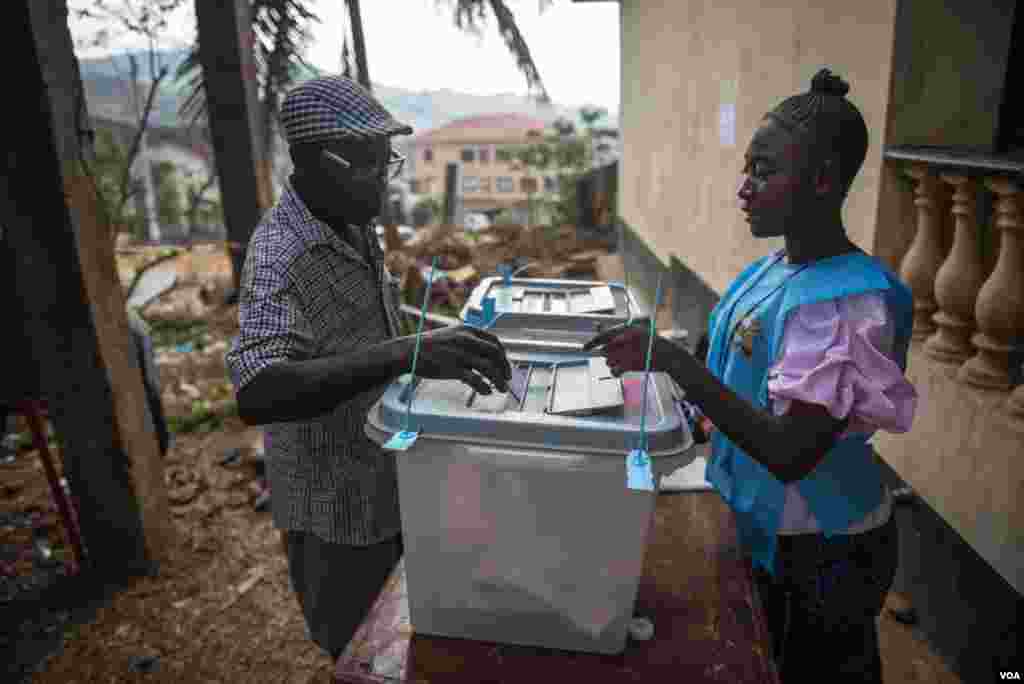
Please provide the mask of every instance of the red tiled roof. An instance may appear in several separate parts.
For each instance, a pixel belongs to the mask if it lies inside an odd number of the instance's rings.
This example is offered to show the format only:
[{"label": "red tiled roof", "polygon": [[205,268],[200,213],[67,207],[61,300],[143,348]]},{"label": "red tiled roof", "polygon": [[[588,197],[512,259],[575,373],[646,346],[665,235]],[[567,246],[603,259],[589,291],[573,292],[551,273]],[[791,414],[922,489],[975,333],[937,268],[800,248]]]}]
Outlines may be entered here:
[{"label": "red tiled roof", "polygon": [[472,116],[459,119],[439,127],[427,131],[413,138],[416,142],[425,141],[437,136],[460,131],[468,131],[472,129],[540,130],[546,129],[547,125],[544,121],[526,115],[515,113],[498,113]]}]

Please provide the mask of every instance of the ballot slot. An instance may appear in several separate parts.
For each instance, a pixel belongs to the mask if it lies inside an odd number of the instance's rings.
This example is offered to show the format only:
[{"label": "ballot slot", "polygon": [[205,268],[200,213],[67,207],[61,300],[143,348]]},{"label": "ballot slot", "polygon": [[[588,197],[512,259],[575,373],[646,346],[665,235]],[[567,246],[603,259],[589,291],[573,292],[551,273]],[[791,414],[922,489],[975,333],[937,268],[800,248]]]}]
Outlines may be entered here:
[{"label": "ballot slot", "polygon": [[482,394],[467,386],[460,396],[449,391],[443,393],[440,398],[446,403],[457,403],[474,412],[497,413],[512,411],[580,417],[622,410],[625,404],[625,396],[621,379],[613,377],[603,357],[596,357],[555,363],[513,363],[510,384],[514,392]]},{"label": "ballot slot", "polygon": [[553,374],[550,365],[540,364],[530,364],[523,398],[522,413],[543,414],[547,406],[547,399],[551,386],[551,381]]},{"label": "ballot slot", "polygon": [[471,410],[489,413],[500,413],[507,410],[523,411],[527,401],[534,365],[528,362],[517,362],[511,364],[511,377],[509,381],[510,392],[505,393],[493,392],[489,395],[482,395],[469,387],[464,405]]},{"label": "ballot slot", "polygon": [[568,416],[585,416],[623,409],[625,402],[621,381],[612,375],[605,360],[601,356],[553,364],[551,381],[548,397],[547,413]]}]

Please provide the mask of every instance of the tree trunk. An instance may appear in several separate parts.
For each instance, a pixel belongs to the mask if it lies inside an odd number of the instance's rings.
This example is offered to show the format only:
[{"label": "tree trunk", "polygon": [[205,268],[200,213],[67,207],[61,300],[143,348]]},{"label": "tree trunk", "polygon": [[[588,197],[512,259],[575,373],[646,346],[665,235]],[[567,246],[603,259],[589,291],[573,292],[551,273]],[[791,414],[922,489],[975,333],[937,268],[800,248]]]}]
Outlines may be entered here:
[{"label": "tree trunk", "polygon": [[372,88],[368,69],[366,48],[359,4],[359,0],[346,0],[348,4],[357,71],[357,79],[367,90],[372,92]]},{"label": "tree trunk", "polygon": [[11,137],[0,182],[5,243],[0,251],[0,271],[11,276],[16,296],[3,308],[20,321],[25,343],[8,355],[5,393],[44,398],[61,441],[65,473],[78,507],[78,515],[91,567],[108,579],[145,572],[170,548],[173,537],[164,489],[162,464],[151,417],[147,413],[142,373],[134,355],[124,307],[124,295],[115,269],[113,245],[91,182],[80,173],[81,132],[87,128],[80,79],[67,24],[66,0],[17,0],[8,7],[11,25],[0,49],[5,62],[22,64],[21,92],[36,106],[11,108],[9,126],[19,134]]},{"label": "tree trunk", "polygon": [[232,264],[235,290],[239,285],[246,248],[253,230],[270,205],[271,199],[267,194],[269,168],[262,156],[264,147],[260,135],[260,111],[258,106],[256,69],[254,61],[251,10],[249,0],[227,0],[217,3],[196,0],[195,7],[197,19],[200,57],[206,88],[209,122],[213,143]]}]

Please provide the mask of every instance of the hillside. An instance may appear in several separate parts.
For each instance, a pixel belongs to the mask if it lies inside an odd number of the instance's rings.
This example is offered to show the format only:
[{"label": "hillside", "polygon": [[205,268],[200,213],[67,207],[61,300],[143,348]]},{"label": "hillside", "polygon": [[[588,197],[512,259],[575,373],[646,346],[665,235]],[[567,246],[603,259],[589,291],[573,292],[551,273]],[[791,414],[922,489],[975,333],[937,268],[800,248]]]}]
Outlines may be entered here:
[{"label": "hillside", "polygon": [[[519,113],[550,122],[559,117],[565,117],[578,122],[578,109],[558,105],[544,106],[529,98],[514,94],[478,95],[458,92],[446,89],[418,92],[375,83],[374,92],[383,104],[399,119],[409,123],[417,133],[445,124],[462,117],[490,113]],[[132,110],[130,91],[128,86],[129,62],[128,53],[119,53],[106,58],[81,60],[81,70],[90,111],[106,117],[130,119]],[[168,50],[157,53],[157,64],[170,67],[171,76],[164,81],[155,108],[159,126],[173,126],[185,123],[179,120],[178,109],[187,95],[188,85],[185,80],[175,82],[173,75],[188,52],[182,50]],[[142,74],[148,76],[148,54],[137,53]],[[601,125],[618,126],[614,114]]]}]

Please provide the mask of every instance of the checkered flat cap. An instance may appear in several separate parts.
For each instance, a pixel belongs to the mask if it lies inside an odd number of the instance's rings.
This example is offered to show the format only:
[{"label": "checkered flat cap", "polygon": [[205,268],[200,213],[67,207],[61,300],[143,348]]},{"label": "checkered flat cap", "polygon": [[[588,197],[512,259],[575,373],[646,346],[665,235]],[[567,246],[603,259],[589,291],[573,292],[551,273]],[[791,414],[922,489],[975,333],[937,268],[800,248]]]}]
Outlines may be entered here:
[{"label": "checkered flat cap", "polygon": [[388,112],[363,86],[344,76],[329,76],[306,81],[289,92],[282,105],[279,117],[284,136],[289,145],[326,141],[340,138],[365,139],[381,136],[408,135],[414,131],[411,127],[394,119]]}]

